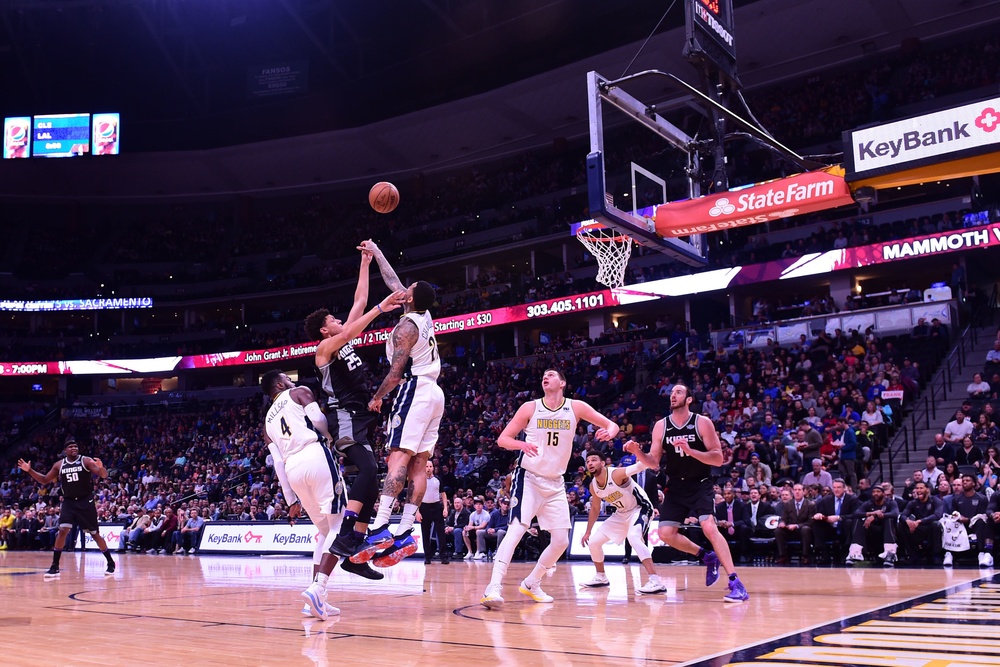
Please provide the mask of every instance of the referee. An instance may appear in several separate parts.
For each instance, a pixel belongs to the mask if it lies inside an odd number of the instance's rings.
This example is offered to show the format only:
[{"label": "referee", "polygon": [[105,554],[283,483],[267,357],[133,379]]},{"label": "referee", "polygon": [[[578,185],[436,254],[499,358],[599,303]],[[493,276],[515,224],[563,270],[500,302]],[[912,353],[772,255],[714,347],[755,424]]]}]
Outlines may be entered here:
[{"label": "referee", "polygon": [[433,464],[429,459],[426,464],[427,486],[419,510],[421,518],[421,529],[424,551],[424,564],[430,564],[433,553],[430,540],[432,527],[436,526],[436,536],[442,564],[448,564],[450,550],[447,546],[445,528],[445,520],[448,514],[449,504],[446,494],[440,487],[440,480],[434,475]]}]

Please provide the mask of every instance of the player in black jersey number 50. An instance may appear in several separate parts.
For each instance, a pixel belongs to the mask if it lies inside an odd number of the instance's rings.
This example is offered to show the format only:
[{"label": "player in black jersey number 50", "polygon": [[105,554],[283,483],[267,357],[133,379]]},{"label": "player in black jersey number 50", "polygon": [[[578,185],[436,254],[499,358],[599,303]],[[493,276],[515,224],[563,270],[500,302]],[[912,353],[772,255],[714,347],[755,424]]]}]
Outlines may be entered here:
[{"label": "player in black jersey number 50", "polygon": [[58,479],[63,497],[59,522],[59,530],[53,549],[52,565],[45,575],[46,580],[58,578],[60,558],[68,533],[74,524],[90,534],[107,560],[106,575],[114,575],[115,565],[105,541],[100,535],[97,512],[93,497],[94,488],[92,475],[96,474],[103,479],[107,478],[108,472],[101,460],[79,455],[79,449],[74,437],[69,435],[65,442],[65,457],[54,463],[48,473],[44,476],[32,469],[30,463],[20,459],[17,465],[40,484],[50,484]]}]

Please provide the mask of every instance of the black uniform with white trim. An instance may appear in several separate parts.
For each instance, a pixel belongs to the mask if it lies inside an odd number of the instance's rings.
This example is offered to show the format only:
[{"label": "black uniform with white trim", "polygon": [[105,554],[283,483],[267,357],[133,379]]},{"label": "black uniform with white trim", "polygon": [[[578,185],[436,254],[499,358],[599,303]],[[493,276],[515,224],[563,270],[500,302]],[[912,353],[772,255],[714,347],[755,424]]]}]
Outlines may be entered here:
[{"label": "black uniform with white trim", "polygon": [[707,446],[697,430],[698,420],[704,418],[695,413],[690,413],[688,420],[682,424],[675,425],[670,416],[664,419],[663,454],[661,465],[668,476],[668,482],[664,494],[664,499],[660,511],[660,522],[669,525],[679,525],[692,514],[699,518],[712,516],[714,511],[714,498],[711,466],[685,454],[683,450],[670,444],[677,438],[683,438],[687,440],[691,449],[695,451],[707,452]]},{"label": "black uniform with white trim", "polygon": [[368,410],[368,404],[371,399],[370,378],[364,363],[351,344],[346,342],[325,366],[319,367],[322,388],[327,397],[326,411],[330,433],[337,440],[349,438],[371,450],[369,434],[378,416]]},{"label": "black uniform with white trim", "polygon": [[88,532],[98,531],[99,526],[97,512],[93,497],[94,490],[92,472],[85,467],[83,456],[78,456],[74,461],[64,458],[61,463],[58,477],[64,498],[60,512],[60,526],[75,525],[79,526],[81,530]]}]

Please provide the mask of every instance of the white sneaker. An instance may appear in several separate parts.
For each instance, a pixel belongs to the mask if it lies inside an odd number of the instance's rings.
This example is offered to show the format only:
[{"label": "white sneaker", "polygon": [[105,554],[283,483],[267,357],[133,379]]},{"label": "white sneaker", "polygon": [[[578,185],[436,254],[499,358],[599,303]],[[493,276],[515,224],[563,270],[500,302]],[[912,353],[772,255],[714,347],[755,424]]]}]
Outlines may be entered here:
[{"label": "white sneaker", "polygon": [[861,545],[857,544],[851,544],[849,548],[849,552],[846,558],[846,564],[851,565],[857,562],[863,562],[864,560],[863,549]]},{"label": "white sneaker", "polygon": [[301,594],[310,610],[312,615],[321,620],[325,620],[329,617],[324,598],[326,592],[325,588],[315,581],[304,591]]},{"label": "white sneaker", "polygon": [[491,584],[486,589],[483,596],[479,602],[488,609],[497,610],[503,607],[504,601],[501,595],[502,591],[502,585],[497,584],[495,585]]},{"label": "white sneaker", "polygon": [[592,588],[609,586],[610,582],[605,573],[596,573],[594,577],[590,580],[583,583],[583,586]]},{"label": "white sneaker", "polygon": [[469,560],[473,560],[474,556],[475,555],[471,552],[469,552],[465,555],[464,560],[468,561]]},{"label": "white sneaker", "polygon": [[482,552],[478,552],[473,556],[473,560],[486,560],[486,554]]},{"label": "white sneaker", "polygon": [[994,561],[992,554],[987,552],[980,553],[978,558],[980,567],[984,567],[989,568],[993,567]]},{"label": "white sneaker", "polygon": [[637,588],[637,592],[645,594],[653,594],[666,592],[667,588],[660,579],[658,575],[650,575],[648,581],[643,585]]},{"label": "white sneaker", "polygon": [[530,597],[535,601],[541,603],[552,603],[555,599],[542,590],[539,582],[529,586],[527,580],[523,580],[520,585],[519,590],[521,593]]},{"label": "white sneaker", "polygon": [[943,565],[945,567],[953,567],[953,553],[949,551],[944,554]]}]

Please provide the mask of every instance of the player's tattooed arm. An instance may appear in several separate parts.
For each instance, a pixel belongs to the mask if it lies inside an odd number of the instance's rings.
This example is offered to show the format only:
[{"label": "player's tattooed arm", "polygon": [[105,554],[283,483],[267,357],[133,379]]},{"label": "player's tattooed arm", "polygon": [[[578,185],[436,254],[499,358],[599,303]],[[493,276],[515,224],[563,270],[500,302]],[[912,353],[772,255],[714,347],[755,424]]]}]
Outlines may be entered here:
[{"label": "player's tattooed arm", "polygon": [[364,251],[371,252],[377,263],[384,282],[393,291],[405,289],[403,285],[381,250],[371,239],[362,242],[358,249]]},{"label": "player's tattooed arm", "polygon": [[373,397],[372,402],[380,405],[383,398],[396,388],[400,383],[412,349],[418,338],[419,334],[416,324],[410,320],[404,318],[392,332],[393,356],[389,372],[376,392]]}]

